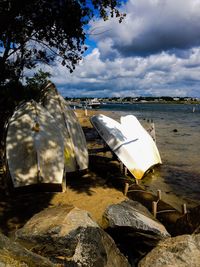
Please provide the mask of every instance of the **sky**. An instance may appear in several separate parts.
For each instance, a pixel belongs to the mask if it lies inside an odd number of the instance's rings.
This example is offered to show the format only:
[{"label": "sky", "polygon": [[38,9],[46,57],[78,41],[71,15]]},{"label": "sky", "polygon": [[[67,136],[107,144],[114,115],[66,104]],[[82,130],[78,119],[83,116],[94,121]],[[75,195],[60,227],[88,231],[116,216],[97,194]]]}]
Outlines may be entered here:
[{"label": "sky", "polygon": [[50,69],[52,76],[52,80],[56,85],[63,96],[72,97],[121,97],[130,96],[134,97],[139,96],[177,96],[184,97],[188,96],[200,98],[200,0],[129,0],[120,7],[121,11],[126,13],[126,17],[120,25],[117,19],[110,19],[105,22],[100,19],[95,21],[91,21],[87,36],[87,42],[88,50],[74,72],[71,75],[64,66],[56,65]]}]

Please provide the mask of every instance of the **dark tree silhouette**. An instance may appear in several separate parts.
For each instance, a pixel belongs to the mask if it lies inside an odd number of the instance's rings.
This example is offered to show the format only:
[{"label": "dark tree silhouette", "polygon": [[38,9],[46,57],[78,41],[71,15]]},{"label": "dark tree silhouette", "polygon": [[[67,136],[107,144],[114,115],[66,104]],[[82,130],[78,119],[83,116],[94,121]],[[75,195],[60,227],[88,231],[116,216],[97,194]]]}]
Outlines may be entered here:
[{"label": "dark tree silhouette", "polygon": [[49,64],[58,59],[61,64],[66,66],[72,72],[76,64],[80,60],[85,49],[84,44],[86,36],[85,29],[90,19],[95,16],[102,18],[106,20],[109,15],[118,17],[120,23],[125,14],[120,14],[117,8],[119,3],[115,0],[27,0],[0,0],[0,85],[4,85],[10,81],[19,81],[22,75],[24,68],[33,68],[37,63],[41,62]]}]

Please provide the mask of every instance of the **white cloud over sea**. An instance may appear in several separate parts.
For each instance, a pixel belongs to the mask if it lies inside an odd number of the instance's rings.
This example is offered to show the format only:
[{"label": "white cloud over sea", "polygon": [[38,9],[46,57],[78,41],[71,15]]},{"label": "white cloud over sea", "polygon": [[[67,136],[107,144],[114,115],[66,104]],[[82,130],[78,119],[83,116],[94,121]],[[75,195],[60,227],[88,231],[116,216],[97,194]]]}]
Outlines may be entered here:
[{"label": "white cloud over sea", "polygon": [[200,97],[200,0],[130,0],[120,8],[127,14],[125,19],[120,25],[116,19],[111,19],[105,22],[101,20],[90,23],[90,31],[89,38],[96,42],[96,47],[90,47],[89,52],[83,59],[77,67],[74,73],[70,74],[63,66],[57,65],[51,69],[53,76],[53,80],[61,92],[65,96],[95,96],[99,97],[106,96],[161,96],[165,95],[176,96],[187,96]]}]

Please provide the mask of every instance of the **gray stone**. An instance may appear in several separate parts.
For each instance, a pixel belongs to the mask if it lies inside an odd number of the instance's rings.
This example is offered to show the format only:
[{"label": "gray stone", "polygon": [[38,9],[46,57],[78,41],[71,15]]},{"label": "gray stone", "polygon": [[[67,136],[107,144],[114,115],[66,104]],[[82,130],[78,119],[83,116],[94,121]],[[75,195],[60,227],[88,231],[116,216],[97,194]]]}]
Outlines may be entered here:
[{"label": "gray stone", "polygon": [[155,248],[148,254],[139,262],[138,267],[189,267],[187,266],[194,267],[200,267],[200,234],[196,235],[184,235],[171,238],[159,242],[158,246]]},{"label": "gray stone", "polygon": [[47,267],[51,267],[56,266],[47,259],[41,256],[31,252],[15,242],[13,242],[8,238],[2,234],[0,232],[0,267]]},{"label": "gray stone", "polygon": [[106,209],[103,216],[104,220],[104,224],[107,232],[111,235],[120,248],[123,253],[128,256],[129,261],[133,266],[137,266],[138,261],[145,255],[154,247],[156,246],[159,241],[166,238],[170,236],[169,234],[163,225],[153,217],[153,216],[143,205],[136,201],[131,200],[127,200],[120,203],[111,205]]},{"label": "gray stone", "polygon": [[154,218],[152,214],[141,204],[135,201],[130,200],[126,200],[118,204],[114,204],[109,206],[106,210],[103,216],[104,217],[104,221],[108,228],[125,228],[132,232],[138,232],[136,233],[146,234],[149,236],[155,236],[159,239],[162,239],[170,236],[170,235],[162,224]]},{"label": "gray stone", "polygon": [[80,209],[64,205],[47,209],[37,214],[30,219],[23,228],[17,231],[16,236],[17,240],[22,240],[32,244],[35,251],[40,251],[41,255],[49,258],[53,263],[66,263],[66,266],[97,267],[119,267],[117,266],[124,267],[130,266],[126,258],[119,251],[111,237],[99,227],[97,223],[92,220],[88,212]]}]

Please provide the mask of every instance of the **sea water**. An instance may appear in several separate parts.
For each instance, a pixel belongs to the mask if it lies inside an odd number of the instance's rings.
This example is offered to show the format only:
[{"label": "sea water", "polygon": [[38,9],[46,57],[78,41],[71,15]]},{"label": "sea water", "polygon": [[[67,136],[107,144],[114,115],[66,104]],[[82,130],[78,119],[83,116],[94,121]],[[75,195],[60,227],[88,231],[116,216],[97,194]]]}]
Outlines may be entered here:
[{"label": "sea water", "polygon": [[111,116],[118,121],[122,115],[123,116],[130,114],[135,115],[143,125],[144,125],[147,120],[153,120],[154,122],[156,133],[156,141],[161,157],[163,164],[155,168],[153,173],[147,174],[140,182],[142,186],[156,194],[157,189],[163,190],[162,191],[163,200],[165,200],[178,209],[181,210],[181,204],[186,203],[190,207],[200,204],[200,105],[184,104],[161,104],[157,103],[153,104],[145,103],[136,103],[132,104],[110,104],[102,105],[101,109],[112,111]]}]

